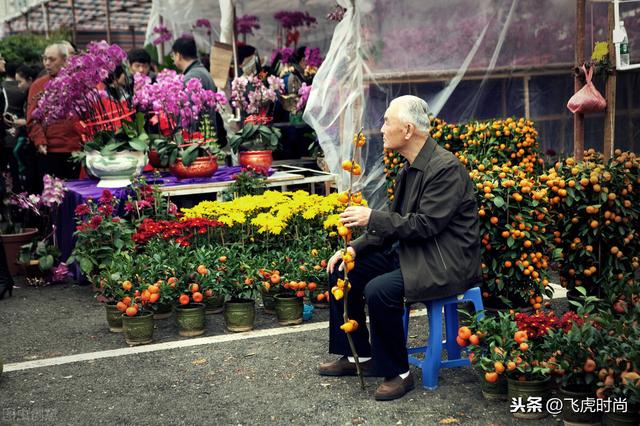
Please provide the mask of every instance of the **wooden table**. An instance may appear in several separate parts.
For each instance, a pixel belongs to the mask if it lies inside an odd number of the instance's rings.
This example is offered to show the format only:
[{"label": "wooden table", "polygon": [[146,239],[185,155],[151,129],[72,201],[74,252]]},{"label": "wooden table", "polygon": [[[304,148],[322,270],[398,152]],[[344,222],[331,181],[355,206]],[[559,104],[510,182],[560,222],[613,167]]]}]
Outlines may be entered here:
[{"label": "wooden table", "polygon": [[[336,183],[336,175],[326,172],[296,166],[286,165],[274,165],[275,172],[267,178],[266,183],[268,188],[280,187],[281,191],[286,191],[289,185],[310,185],[310,193],[316,194],[315,184],[319,183],[324,183],[328,189],[332,183]],[[211,193],[215,195],[227,189],[234,181],[226,181],[174,186],[164,186],[160,187],[160,191],[165,195],[170,196],[179,196]]]}]

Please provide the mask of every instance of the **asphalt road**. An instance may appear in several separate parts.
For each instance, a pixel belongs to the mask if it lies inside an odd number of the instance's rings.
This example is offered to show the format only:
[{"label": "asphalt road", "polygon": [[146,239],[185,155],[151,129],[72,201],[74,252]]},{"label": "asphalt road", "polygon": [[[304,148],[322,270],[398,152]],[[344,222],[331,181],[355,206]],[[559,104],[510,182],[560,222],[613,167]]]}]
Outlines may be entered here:
[{"label": "asphalt road", "polygon": [[[303,325],[303,330],[281,329],[273,318],[259,310],[255,334],[243,336],[225,332],[221,315],[207,316],[207,334],[211,342],[204,345],[117,355],[106,358],[6,372],[0,377],[0,425],[27,424],[77,425],[102,424],[181,424],[248,425],[277,424],[370,424],[374,425],[419,424],[508,425],[515,424],[554,425],[559,423],[554,417],[533,421],[517,420],[510,415],[508,402],[488,402],[481,396],[478,376],[469,368],[445,370],[440,373],[440,386],[435,392],[422,389],[419,369],[411,368],[417,379],[417,388],[400,400],[379,403],[373,399],[373,394],[381,379],[367,378],[365,391],[360,389],[357,378],[327,378],[316,375],[317,364],[333,358],[327,352],[328,334],[325,324],[328,312],[315,310],[312,326]],[[11,299],[0,301],[0,354],[7,364],[20,368],[23,362],[79,354],[91,358],[102,351],[127,347],[122,336],[108,331],[103,307],[94,300],[88,287],[70,286],[16,289]],[[156,322],[155,343],[179,342],[189,345],[192,341],[178,336],[174,318]],[[412,318],[410,335],[415,336],[426,334],[425,317]],[[228,336],[242,340],[218,341],[216,336]],[[264,335],[270,330],[288,332],[276,336]]]}]

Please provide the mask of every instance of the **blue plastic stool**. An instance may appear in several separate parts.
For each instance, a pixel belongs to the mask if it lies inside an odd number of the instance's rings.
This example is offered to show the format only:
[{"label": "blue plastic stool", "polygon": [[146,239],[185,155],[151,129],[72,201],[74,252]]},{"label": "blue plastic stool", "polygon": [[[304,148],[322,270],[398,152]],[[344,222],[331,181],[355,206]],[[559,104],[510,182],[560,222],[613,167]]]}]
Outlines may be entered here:
[{"label": "blue plastic stool", "polygon": [[[435,390],[438,385],[438,376],[440,368],[451,368],[471,365],[467,358],[460,358],[461,349],[456,340],[458,333],[458,320],[457,303],[472,302],[476,312],[480,312],[478,319],[484,317],[481,293],[479,286],[468,290],[463,294],[424,302],[427,308],[429,325],[429,334],[427,346],[408,348],[409,357],[409,363],[422,368],[422,378],[424,389]],[[405,306],[404,321],[405,341],[408,341],[409,306]],[[442,341],[442,314],[443,308],[445,313],[446,339]],[[424,353],[424,359],[419,359],[410,355],[417,353]],[[442,354],[443,344],[447,354],[447,359],[442,361]]]}]

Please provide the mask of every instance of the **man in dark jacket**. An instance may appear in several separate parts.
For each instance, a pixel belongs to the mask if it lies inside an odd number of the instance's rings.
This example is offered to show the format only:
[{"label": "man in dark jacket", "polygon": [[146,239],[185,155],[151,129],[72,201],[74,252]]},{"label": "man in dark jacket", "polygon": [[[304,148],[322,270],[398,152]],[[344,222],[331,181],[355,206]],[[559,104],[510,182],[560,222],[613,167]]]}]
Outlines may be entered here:
[{"label": "man in dark jacket", "polygon": [[[429,135],[428,104],[415,96],[403,96],[392,101],[386,112],[382,129],[384,147],[398,152],[408,160],[397,178],[396,196],[389,209],[375,210],[361,206],[348,207],[339,218],[346,227],[366,227],[365,234],[350,243],[348,253],[355,261],[355,268],[350,271],[349,316],[361,325],[352,335],[365,375],[386,377],[374,394],[377,400],[391,400],[401,397],[415,386],[410,370],[403,328],[404,304],[461,294],[481,281],[479,222],[473,186],[466,169],[454,155],[438,145]],[[355,375],[356,371],[345,333],[339,328],[343,321],[343,303],[331,300],[330,352],[344,356],[336,361],[320,365],[319,374],[332,376]],[[342,273],[342,251],[338,251],[330,260],[327,267],[333,284]],[[366,300],[370,317],[371,343],[365,321],[364,306]]]}]

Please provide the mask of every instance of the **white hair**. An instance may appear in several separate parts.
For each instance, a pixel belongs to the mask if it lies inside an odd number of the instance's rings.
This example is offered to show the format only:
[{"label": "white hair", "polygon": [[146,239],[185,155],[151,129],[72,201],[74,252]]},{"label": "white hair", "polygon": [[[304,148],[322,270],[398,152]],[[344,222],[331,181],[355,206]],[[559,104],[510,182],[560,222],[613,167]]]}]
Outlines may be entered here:
[{"label": "white hair", "polygon": [[429,106],[427,102],[418,97],[410,95],[406,95],[395,98],[391,101],[390,106],[395,104],[398,106],[397,113],[398,118],[405,123],[409,123],[413,124],[418,132],[428,134],[430,130]]},{"label": "white hair", "polygon": [[51,48],[55,48],[59,53],[62,58],[66,60],[67,59],[69,55],[73,53],[72,51],[73,49],[70,43],[66,42],[58,42],[60,43],[55,43],[48,46],[47,46],[45,50]]}]

